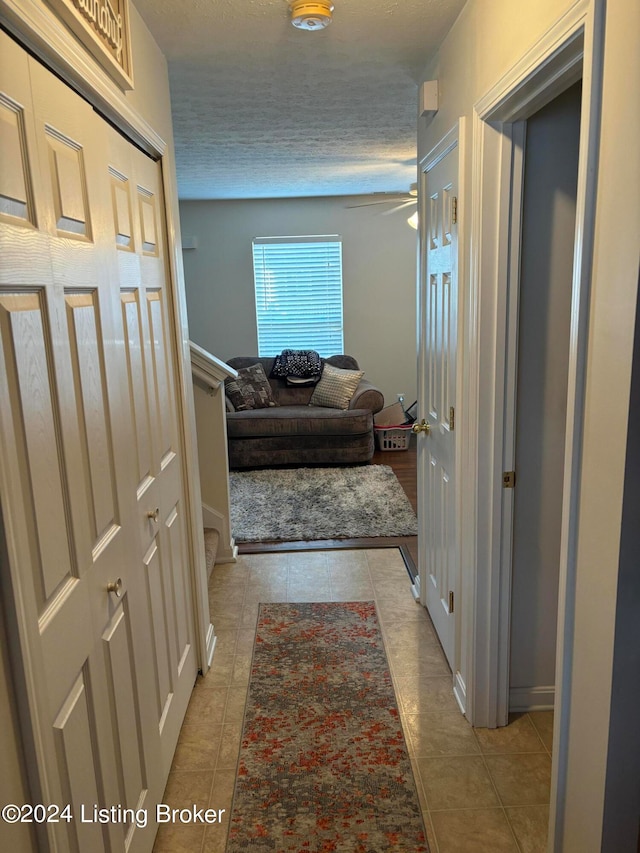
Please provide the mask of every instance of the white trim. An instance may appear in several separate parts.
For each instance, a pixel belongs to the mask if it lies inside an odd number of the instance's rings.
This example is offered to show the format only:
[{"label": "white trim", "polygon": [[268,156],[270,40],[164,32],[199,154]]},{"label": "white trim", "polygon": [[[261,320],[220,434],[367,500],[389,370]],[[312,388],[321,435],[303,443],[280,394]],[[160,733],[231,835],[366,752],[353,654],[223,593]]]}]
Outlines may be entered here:
[{"label": "white trim", "polygon": [[556,712],[554,716],[554,737],[550,821],[553,832],[553,845],[561,849],[564,823],[569,745],[570,698],[572,677],[574,619],[576,585],[578,518],[580,502],[589,316],[597,189],[597,165],[599,144],[604,27],[604,3],[594,0],[585,18],[584,57],[583,65],[580,143],[571,319],[562,522],[556,662]]},{"label": "white trim", "polygon": [[212,624],[210,624],[207,634],[207,640],[206,644],[207,652],[206,660],[207,664],[207,669],[211,666],[215,650],[217,639],[215,634],[214,629]]},{"label": "white trim", "polygon": [[460,396],[460,405],[466,409],[467,414],[459,426],[464,449],[459,479],[462,505],[461,516],[465,521],[461,534],[461,555],[463,570],[461,579],[462,617],[464,627],[462,639],[467,660],[465,703],[465,714],[472,724],[477,715],[475,694],[473,689],[477,679],[476,613],[478,609],[478,573],[472,569],[477,566],[478,536],[478,508],[477,491],[479,456],[478,442],[479,438],[477,419],[479,410],[480,368],[480,289],[482,262],[482,244],[470,238],[476,234],[482,217],[483,193],[484,135],[480,131],[480,119],[474,111],[472,118],[471,204],[470,211],[469,277],[466,300],[462,310],[464,331],[460,355],[466,365]]},{"label": "white trim", "polygon": [[459,144],[460,136],[460,130],[464,123],[464,117],[461,117],[459,120],[431,150],[421,159],[419,164],[421,172],[426,173],[431,170],[449,153]]},{"label": "white trim", "polygon": [[[511,188],[507,267],[506,272],[506,301],[504,314],[506,331],[504,344],[505,354],[504,410],[502,461],[500,468],[503,472],[515,470],[516,448],[516,418],[519,316],[522,210],[524,183],[524,163],[526,132],[526,122],[519,121],[507,126],[506,133],[511,143]],[[509,689],[511,610],[513,528],[515,490],[502,488],[502,536],[500,560],[501,570],[500,603],[502,610],[500,619],[504,627],[502,634],[506,640],[500,649],[501,657],[498,662],[498,709],[499,725],[507,725],[510,706]]]},{"label": "white trim", "polygon": [[236,370],[195,343],[191,341],[189,343],[192,374],[197,377],[208,387],[212,390],[216,390],[228,378],[236,379],[238,375]]},{"label": "white trim", "polygon": [[229,564],[236,563],[238,558],[238,548],[233,537],[232,539],[231,537],[228,551],[225,554],[224,549],[217,554],[216,561],[216,565]]},{"label": "white trim", "polygon": [[219,535],[218,546],[218,550],[216,555],[215,564],[232,563],[237,562],[238,549],[234,539],[231,535],[230,530],[229,519],[221,513],[205,503],[202,503],[202,520],[204,529],[209,528],[216,530]]},{"label": "white trim", "polygon": [[511,688],[509,691],[509,706],[510,712],[522,712],[542,710],[553,710],[555,705],[555,686],[537,686],[535,687]]},{"label": "white trim", "polygon": [[465,714],[467,706],[467,692],[465,683],[459,670],[454,677],[454,690],[453,688],[454,695],[462,713]]},{"label": "white trim", "polygon": [[592,0],[578,0],[538,41],[475,105],[476,112],[486,121],[514,122],[526,118],[543,107],[580,78],[584,46],[583,34],[585,18],[589,13]]},{"label": "white trim", "polygon": [[420,577],[417,573],[411,586],[411,591],[414,598],[416,602],[421,603],[421,595],[420,588],[421,590]]},{"label": "white trim", "polygon": [[467,674],[468,716],[473,725],[486,726],[504,725],[507,720],[507,682],[502,672],[506,651],[500,647],[500,626],[510,612],[504,601],[504,591],[500,572],[502,501],[503,428],[500,420],[504,405],[505,386],[507,293],[500,285],[506,281],[509,269],[508,250],[512,137],[489,125],[474,112],[474,144],[472,170],[471,261],[467,334],[469,370],[464,402],[468,414],[465,441],[469,449],[469,464],[464,468],[466,479],[463,496],[467,503],[464,519],[462,550],[468,571],[463,595],[469,610],[467,629],[473,639],[469,643],[470,660]]}]

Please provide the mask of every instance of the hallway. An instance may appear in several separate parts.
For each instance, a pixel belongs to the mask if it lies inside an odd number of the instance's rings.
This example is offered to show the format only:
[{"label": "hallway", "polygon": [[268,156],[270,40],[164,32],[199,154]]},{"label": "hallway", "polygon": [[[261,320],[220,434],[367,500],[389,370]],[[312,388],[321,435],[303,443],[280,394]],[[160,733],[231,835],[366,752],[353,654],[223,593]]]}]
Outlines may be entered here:
[{"label": "hallway", "polygon": [[216,566],[209,585],[212,616],[218,637],[213,666],[205,678],[199,678],[193,693],[163,800],[174,808],[194,805],[226,810],[222,825],[174,825],[161,826],[154,849],[155,853],[223,853],[231,805],[259,601],[330,601],[375,600],[421,803],[432,853],[542,853],[546,848],[551,751],[552,712],[519,715],[503,730],[473,730],[460,714],[451,689],[451,674],[425,610],[417,605],[412,596],[404,563],[398,548],[244,554],[235,565]]}]

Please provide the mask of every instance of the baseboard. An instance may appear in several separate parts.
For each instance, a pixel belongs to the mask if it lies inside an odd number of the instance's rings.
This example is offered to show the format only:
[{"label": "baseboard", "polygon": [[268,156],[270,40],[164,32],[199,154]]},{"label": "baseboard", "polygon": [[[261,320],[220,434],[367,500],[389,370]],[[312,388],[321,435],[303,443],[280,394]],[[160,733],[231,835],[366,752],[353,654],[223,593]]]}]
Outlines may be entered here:
[{"label": "baseboard", "polygon": [[203,526],[206,528],[211,528],[218,531],[219,537],[218,548],[216,556],[215,564],[229,563],[233,563],[237,561],[238,550],[234,540],[230,534],[229,525],[229,520],[222,514],[208,505],[203,503],[202,510]]},{"label": "baseboard", "polygon": [[537,687],[511,688],[509,692],[509,708],[510,712],[521,712],[541,710],[553,710],[555,702],[555,686],[539,686]]},{"label": "baseboard", "polygon": [[466,693],[466,686],[459,671],[456,673],[454,680],[454,690],[453,688],[454,695],[462,713],[466,715],[466,706],[467,702]]},{"label": "baseboard", "polygon": [[217,638],[214,631],[214,626],[210,623],[208,627],[206,641],[206,651],[207,669],[211,666],[216,644]]},{"label": "baseboard", "polygon": [[412,583],[411,590],[414,597],[417,601],[420,601],[421,589],[421,580],[419,574],[416,574],[412,579]]},{"label": "baseboard", "polygon": [[230,563],[234,563],[237,561],[238,551],[238,547],[235,543],[235,541],[232,537],[227,547],[219,547],[216,558],[216,565]]}]

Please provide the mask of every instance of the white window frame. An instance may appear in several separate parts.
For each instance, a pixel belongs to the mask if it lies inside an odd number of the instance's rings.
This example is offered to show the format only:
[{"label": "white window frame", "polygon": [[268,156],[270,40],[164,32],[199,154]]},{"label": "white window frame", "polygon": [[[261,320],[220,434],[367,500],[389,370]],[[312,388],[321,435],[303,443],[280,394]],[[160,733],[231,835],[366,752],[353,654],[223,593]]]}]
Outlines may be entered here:
[{"label": "white window frame", "polygon": [[[252,246],[258,353],[260,357],[273,357],[285,349],[313,349],[324,357],[344,352],[342,241],[340,235],[300,235],[302,236],[255,237]],[[295,258],[291,258],[290,271],[286,269],[287,261],[284,255],[275,286],[282,310],[278,312],[274,309],[270,316],[267,303],[269,273],[268,262],[278,266],[278,250],[290,251],[294,255],[296,246],[301,247],[297,270]],[[326,275],[317,264],[321,249],[318,245],[318,254],[313,258],[313,244],[330,246],[329,257],[332,268]]]}]

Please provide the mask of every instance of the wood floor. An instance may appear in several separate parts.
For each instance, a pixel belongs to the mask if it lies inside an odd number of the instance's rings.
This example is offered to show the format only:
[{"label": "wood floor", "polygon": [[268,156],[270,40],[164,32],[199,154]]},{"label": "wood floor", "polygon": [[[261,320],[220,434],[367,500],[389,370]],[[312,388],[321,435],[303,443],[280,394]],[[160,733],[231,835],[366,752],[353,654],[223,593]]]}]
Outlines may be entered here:
[{"label": "wood floor", "polygon": [[[385,537],[319,540],[309,541],[238,543],[238,552],[242,554],[284,551],[345,549],[389,547],[397,547],[401,549],[410,574],[414,577],[417,572],[418,559],[417,536],[408,537]],[[415,512],[417,512],[417,457],[415,436],[411,436],[409,449],[401,451],[384,451],[376,450],[370,464],[387,465],[393,469]]]}]

